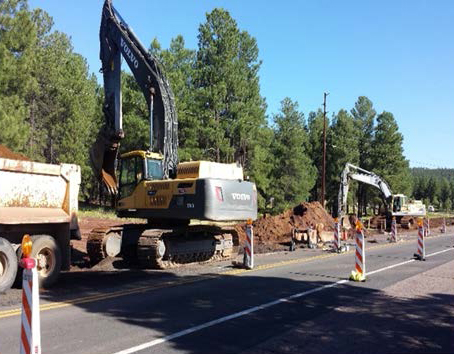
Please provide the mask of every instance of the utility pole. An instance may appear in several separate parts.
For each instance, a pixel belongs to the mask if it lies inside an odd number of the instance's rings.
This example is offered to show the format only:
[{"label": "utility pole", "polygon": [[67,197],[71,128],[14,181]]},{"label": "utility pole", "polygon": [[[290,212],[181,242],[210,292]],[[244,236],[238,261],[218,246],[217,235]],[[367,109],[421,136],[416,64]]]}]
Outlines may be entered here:
[{"label": "utility pole", "polygon": [[325,187],[326,165],[326,97],[330,94],[326,92],[324,93],[324,97],[323,108],[324,106],[323,115],[323,147],[322,168],[321,189],[321,193],[320,202],[324,208],[325,204],[324,205],[325,198]]}]

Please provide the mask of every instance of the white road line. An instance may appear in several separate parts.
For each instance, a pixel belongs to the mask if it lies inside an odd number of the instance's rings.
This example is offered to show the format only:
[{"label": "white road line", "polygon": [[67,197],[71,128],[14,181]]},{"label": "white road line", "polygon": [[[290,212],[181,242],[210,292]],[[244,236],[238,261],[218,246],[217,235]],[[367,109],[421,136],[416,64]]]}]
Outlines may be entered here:
[{"label": "white road line", "polygon": [[[302,297],[330,288],[349,282],[350,281],[345,279],[339,281],[299,293],[283,298],[278,299],[258,306],[252,307],[248,309],[226,316],[177,332],[127,349],[114,353],[117,354],[128,354],[137,352],[157,345],[201,330],[218,324],[262,310],[279,304],[288,302],[291,300]],[[379,269],[367,273],[367,275],[374,274],[416,261],[413,259],[407,261],[403,262]],[[450,251],[454,251],[454,247],[426,255],[426,258],[446,252]]]},{"label": "white road line", "polygon": [[452,251],[454,250],[454,248],[450,248],[443,250],[429,254],[430,255],[426,255],[426,258],[436,255],[440,254],[445,252]]},{"label": "white road line", "polygon": [[369,272],[366,273],[366,276],[369,275],[377,273],[390,269],[403,265],[410,263],[415,261],[415,259],[411,259],[400,263],[389,266],[379,269]]},{"label": "white road line", "polygon": [[[406,264],[416,261],[415,259],[412,259],[396,264],[386,267],[374,271],[368,272],[367,271],[366,275],[369,275],[377,273],[390,269]],[[426,258],[440,254],[446,252],[450,251],[454,251],[454,248],[450,248],[443,250],[439,251],[426,255]]]},{"label": "white road line", "polygon": [[193,333],[202,329],[216,325],[242,316],[265,309],[278,304],[288,302],[291,300],[311,294],[329,288],[348,282],[348,280],[341,280],[334,283],[325,285],[321,287],[316,288],[292,295],[288,297],[282,298],[257,306],[211,321],[172,334],[128,349],[115,353],[116,354],[129,354],[152,347],[167,341]]}]

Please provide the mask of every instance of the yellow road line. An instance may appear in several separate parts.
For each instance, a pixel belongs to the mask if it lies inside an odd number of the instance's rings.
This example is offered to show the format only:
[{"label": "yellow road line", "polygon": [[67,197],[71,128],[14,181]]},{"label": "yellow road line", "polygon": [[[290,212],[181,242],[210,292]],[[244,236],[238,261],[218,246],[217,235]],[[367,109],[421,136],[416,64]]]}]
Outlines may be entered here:
[{"label": "yellow road line", "polygon": [[[300,258],[261,265],[250,270],[248,269],[236,269],[223,272],[216,275],[206,275],[188,279],[182,279],[174,281],[170,281],[159,284],[140,287],[112,292],[112,293],[92,295],[81,298],[58,302],[47,303],[40,306],[40,311],[43,311],[62,308],[74,305],[119,297],[134,294],[171,287],[179,285],[195,283],[200,281],[217,278],[224,276],[234,276],[258,271],[271,269],[294,264],[304,263],[316,260],[330,258],[336,256],[353,253],[355,249],[341,254],[334,253],[324,254],[306,258]],[[15,309],[0,311],[0,319],[20,315],[21,311],[20,307]],[[416,240],[402,240],[397,243],[391,243],[369,247],[367,249],[373,249],[384,248],[410,242]],[[438,237],[436,236],[431,236],[430,238]]]},{"label": "yellow road line", "polygon": [[[85,303],[108,299],[138,293],[165,288],[178,285],[193,283],[211,278],[217,277],[212,275],[206,276],[200,276],[195,278],[189,279],[183,279],[176,281],[165,282],[160,284],[140,287],[129,289],[117,291],[111,293],[88,296],[82,298],[59,302],[55,302],[44,304],[40,306],[40,311],[44,311],[54,309],[66,307],[77,304]],[[19,308],[8,310],[0,311],[0,319],[17,315],[20,315],[21,309]]]},{"label": "yellow road line", "polygon": [[[337,254],[331,254],[329,255],[320,255],[308,258],[285,261],[258,266],[251,270],[243,269],[236,269],[223,272],[216,275],[207,275],[189,279],[182,279],[174,281],[166,282],[159,284],[117,291],[105,294],[99,294],[71,300],[59,302],[55,302],[44,304],[40,306],[40,311],[44,311],[49,310],[67,307],[69,306],[114,298],[122,296],[166,288],[174,286],[193,283],[209,279],[219,278],[223,276],[233,276],[251,272],[269,269],[292,264],[306,262],[322,258],[332,257]],[[19,308],[8,310],[0,311],[0,319],[8,317],[16,316],[21,314],[21,309]]]},{"label": "yellow road line", "polygon": [[219,275],[237,275],[245,273],[253,272],[257,271],[270,269],[293,264],[304,263],[310,261],[337,256],[339,254],[333,253],[331,254],[324,254],[306,258],[301,258],[284,261],[257,266],[252,269],[237,269],[224,272]]}]

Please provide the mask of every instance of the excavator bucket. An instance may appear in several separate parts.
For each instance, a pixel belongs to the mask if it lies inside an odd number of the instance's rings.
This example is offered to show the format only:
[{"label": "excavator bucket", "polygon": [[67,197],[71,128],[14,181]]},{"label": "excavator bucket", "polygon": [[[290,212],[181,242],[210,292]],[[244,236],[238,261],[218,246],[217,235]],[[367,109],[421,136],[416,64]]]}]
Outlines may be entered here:
[{"label": "excavator bucket", "polygon": [[117,184],[117,180],[115,172],[116,160],[120,143],[117,141],[106,138],[105,134],[101,131],[90,150],[90,160],[93,171],[98,178],[105,186],[111,195],[115,195],[118,193]]}]

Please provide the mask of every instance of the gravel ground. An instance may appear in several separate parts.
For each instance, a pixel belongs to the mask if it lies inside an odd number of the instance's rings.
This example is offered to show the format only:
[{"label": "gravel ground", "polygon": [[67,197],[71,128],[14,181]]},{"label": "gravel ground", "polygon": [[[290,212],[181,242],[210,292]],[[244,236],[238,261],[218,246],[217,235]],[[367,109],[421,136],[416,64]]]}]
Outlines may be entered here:
[{"label": "gravel ground", "polygon": [[389,296],[412,299],[418,297],[423,297],[435,293],[439,293],[447,295],[454,295],[454,261],[446,263],[434,269],[406,279],[389,287],[384,289],[384,293]]}]

